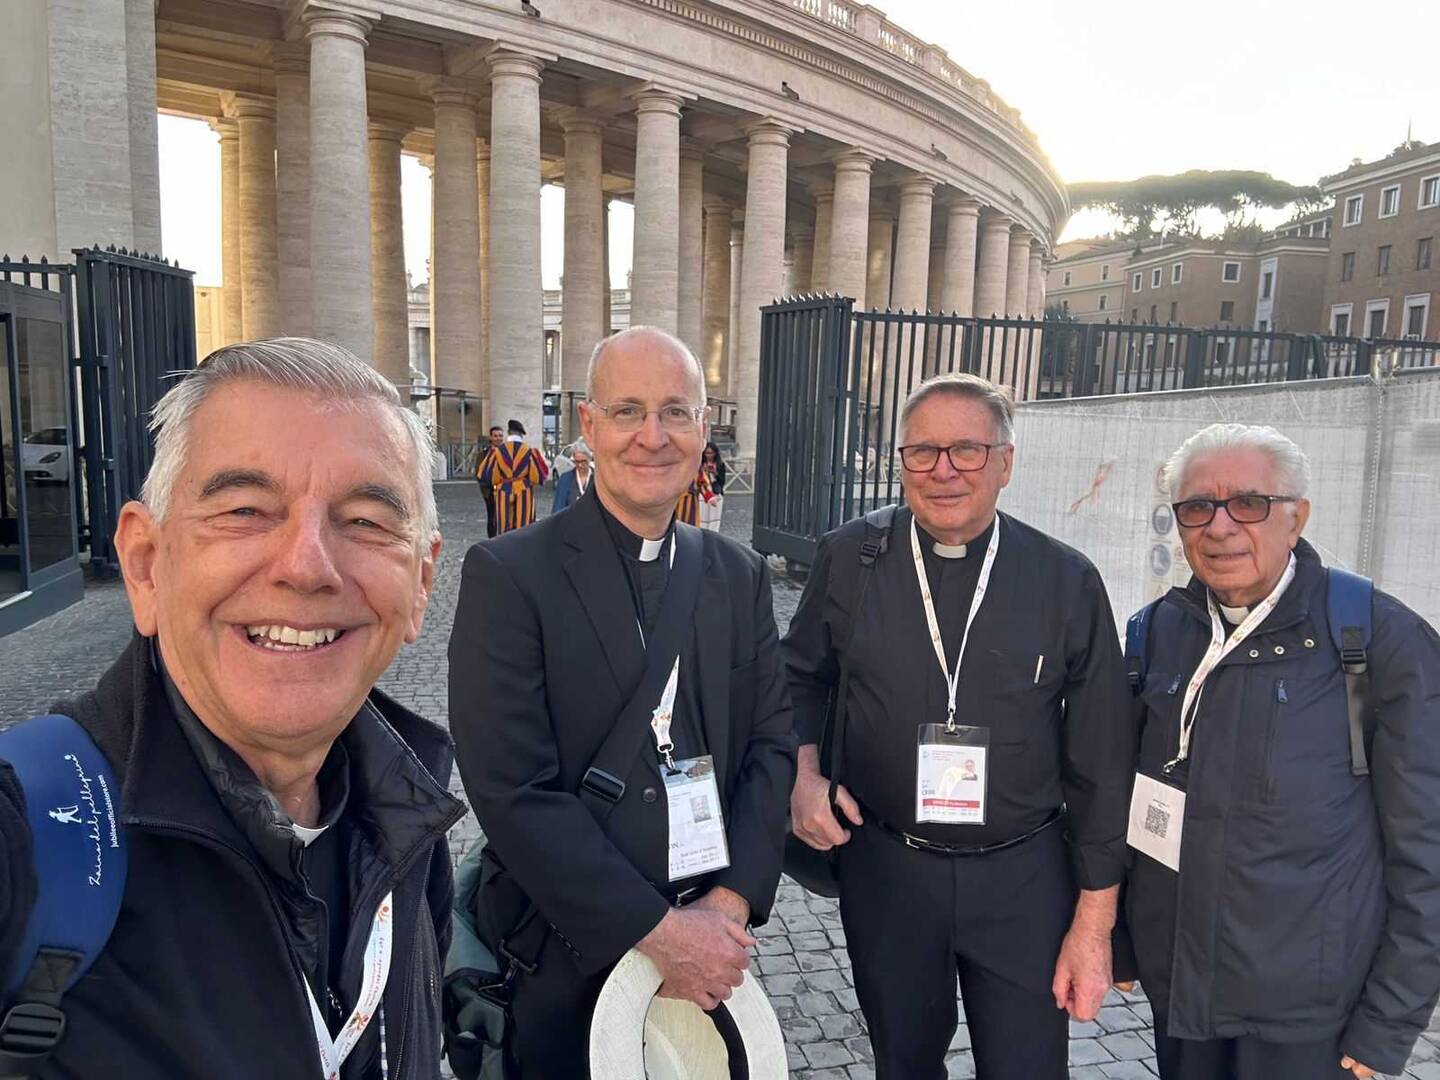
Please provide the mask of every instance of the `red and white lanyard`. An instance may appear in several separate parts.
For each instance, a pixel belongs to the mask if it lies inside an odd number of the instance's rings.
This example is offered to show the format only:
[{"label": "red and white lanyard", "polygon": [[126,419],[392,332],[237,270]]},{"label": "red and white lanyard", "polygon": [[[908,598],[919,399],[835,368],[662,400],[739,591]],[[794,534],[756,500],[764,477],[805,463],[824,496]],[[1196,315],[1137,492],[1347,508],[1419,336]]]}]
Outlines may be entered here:
[{"label": "red and white lanyard", "polygon": [[1234,631],[1227,636],[1226,624],[1222,619],[1214,595],[1207,590],[1207,599],[1212,631],[1211,643],[1187,685],[1181,711],[1179,748],[1177,756],[1163,767],[1167,774],[1188,758],[1194,724],[1204,683],[1220,662],[1258,628],[1273,611],[1281,597],[1295,576],[1296,561],[1292,552],[1285,572],[1271,593],[1253,609]]},{"label": "red and white lanyard", "polygon": [[355,1046],[372,1018],[380,1008],[390,969],[394,931],[393,908],[393,893],[384,896],[375,914],[364,955],[364,971],[359,1000],[337,1038],[331,1038],[326,1020],[307,981],[306,986],[324,1080],[339,1080],[341,1066]]},{"label": "red and white lanyard", "polygon": [[917,526],[913,514],[911,520],[911,539],[912,553],[932,644],[947,685],[948,693],[947,730],[954,730],[958,679],[971,628],[985,595],[998,551],[1001,527],[997,514],[967,618],[953,673],[947,662],[919,539]]}]

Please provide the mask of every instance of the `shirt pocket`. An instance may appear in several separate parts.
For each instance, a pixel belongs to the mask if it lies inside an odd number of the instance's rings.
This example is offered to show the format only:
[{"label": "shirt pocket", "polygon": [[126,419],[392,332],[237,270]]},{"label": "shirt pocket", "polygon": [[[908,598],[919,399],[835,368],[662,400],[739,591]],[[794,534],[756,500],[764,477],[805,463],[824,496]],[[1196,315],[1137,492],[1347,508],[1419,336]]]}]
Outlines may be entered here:
[{"label": "shirt pocket", "polygon": [[1177,673],[1153,669],[1148,672],[1139,696],[1144,710],[1139,746],[1139,763],[1142,770],[1153,776],[1160,776],[1162,768],[1178,754],[1180,713],[1184,690],[1184,677]]},{"label": "shirt pocket", "polygon": [[[979,688],[969,710],[963,699],[957,701],[957,722],[988,727],[993,744],[1019,744],[1053,731],[1058,712],[1059,696],[1064,684],[1064,658],[1029,651],[984,648],[966,656],[966,668],[973,664],[977,667],[966,672],[970,686]],[[962,685],[961,695],[968,692]]]}]

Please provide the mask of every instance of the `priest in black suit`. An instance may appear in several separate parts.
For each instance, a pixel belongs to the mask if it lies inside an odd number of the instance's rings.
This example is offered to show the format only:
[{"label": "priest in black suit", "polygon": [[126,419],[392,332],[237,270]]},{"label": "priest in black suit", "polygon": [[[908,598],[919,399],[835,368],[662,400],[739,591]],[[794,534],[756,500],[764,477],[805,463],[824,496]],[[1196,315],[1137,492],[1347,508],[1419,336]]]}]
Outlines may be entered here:
[{"label": "priest in black suit", "polygon": [[[658,329],[634,328],[602,341],[592,358],[580,423],[595,456],[595,484],[568,512],[469,550],[450,645],[450,721],[465,787],[488,841],[476,917],[491,947],[513,964],[515,1041],[523,1077],[584,1076],[590,1012],[611,966],[633,946],[653,959],[665,980],[660,992],[713,1010],[739,984],[752,928],[767,920],[780,873],[795,747],[766,566],[757,555],[723,536],[674,522],[675,502],[697,474],[707,429],[703,370],[685,344]],[[719,815],[703,804],[711,767]],[[670,818],[694,812],[681,829]]]}]

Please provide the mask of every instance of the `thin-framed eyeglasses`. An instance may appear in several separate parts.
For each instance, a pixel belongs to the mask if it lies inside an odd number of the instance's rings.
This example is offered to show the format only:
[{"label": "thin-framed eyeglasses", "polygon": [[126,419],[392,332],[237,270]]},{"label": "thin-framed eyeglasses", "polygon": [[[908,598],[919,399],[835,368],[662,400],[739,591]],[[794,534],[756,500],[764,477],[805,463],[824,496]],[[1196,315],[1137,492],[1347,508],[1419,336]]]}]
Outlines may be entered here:
[{"label": "thin-framed eyeglasses", "polygon": [[624,432],[640,431],[649,415],[657,415],[662,428],[671,433],[682,433],[691,431],[700,424],[707,411],[707,407],[687,404],[668,404],[656,410],[647,410],[639,403],[623,402],[604,404],[592,400],[588,403],[596,409],[618,430]]},{"label": "thin-framed eyeglasses", "polygon": [[937,465],[942,451],[948,456],[952,468],[961,472],[980,471],[988,462],[991,451],[1009,445],[1003,442],[991,444],[962,441],[944,447],[926,444],[917,444],[899,447],[903,467],[910,472],[924,473],[933,471]]},{"label": "thin-framed eyeglasses", "polygon": [[1278,502],[1296,502],[1298,497],[1250,493],[1237,495],[1224,499],[1196,498],[1174,502],[1172,506],[1178,525],[1187,528],[1200,528],[1210,524],[1218,510],[1224,508],[1231,520],[1238,524],[1257,524],[1268,518],[1272,504]]}]

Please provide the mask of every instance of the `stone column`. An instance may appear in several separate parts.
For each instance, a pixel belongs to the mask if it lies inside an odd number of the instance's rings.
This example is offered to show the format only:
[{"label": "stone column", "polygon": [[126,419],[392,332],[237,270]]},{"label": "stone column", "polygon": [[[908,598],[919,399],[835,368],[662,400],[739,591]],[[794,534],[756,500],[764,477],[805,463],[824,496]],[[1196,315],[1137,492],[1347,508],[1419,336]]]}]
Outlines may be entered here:
[{"label": "stone column", "polygon": [[[435,129],[435,165],[433,193],[434,258],[432,284],[434,320],[431,333],[437,385],[479,396],[483,392],[480,365],[481,327],[481,298],[479,238],[479,210],[475,100],[468,90],[442,81],[431,87]],[[446,439],[460,440],[460,400],[446,398],[440,402],[440,424]],[[469,415],[464,432],[467,441],[475,428],[476,415]]]},{"label": "stone column", "polygon": [[871,171],[875,158],[861,151],[853,149],[841,152],[835,159],[835,176],[827,289],[833,294],[853,298],[855,310],[863,310],[867,305],[866,285]]},{"label": "stone column", "polygon": [[130,171],[134,248],[159,256],[162,251],[156,83],[155,19],[156,0],[125,0],[125,43],[129,121]]},{"label": "stone column", "polygon": [[702,288],[704,265],[703,150],[683,139],[679,154],[678,309],[678,336],[699,356],[702,349]]},{"label": "stone column", "polygon": [[678,328],[679,260],[679,132],[681,97],[672,91],[650,85],[636,94],[635,212],[631,309],[631,325],[654,325],[675,334]]},{"label": "stone column", "polygon": [[610,266],[610,214],[611,200],[605,197],[603,217],[603,253],[602,262],[604,270],[603,281],[603,304],[602,337],[609,337],[613,331],[613,287]]},{"label": "stone column", "polygon": [[281,330],[287,335],[312,336],[314,331],[313,278],[311,266],[310,193],[309,64],[304,45],[288,44],[275,47],[277,216],[279,301]]},{"label": "stone column", "polygon": [[371,273],[374,303],[373,364],[377,371],[396,384],[409,384],[409,332],[401,192],[401,142],[409,130],[409,125],[378,120],[369,123],[368,134],[370,177],[369,190],[372,222]]},{"label": "stone column", "polygon": [[976,291],[976,254],[979,219],[979,204],[975,199],[961,198],[950,204],[947,217],[944,282],[941,297],[941,309],[968,318],[975,313]]},{"label": "stone column", "polygon": [[900,186],[900,208],[894,260],[891,305],[897,309],[925,311],[927,306],[930,265],[931,227],[935,181],[929,178],[906,179]]},{"label": "stone column", "polygon": [[[1003,317],[1005,311],[1007,270],[1009,255],[1011,221],[1004,214],[986,214],[979,225],[979,251],[974,294],[974,315],[981,318]],[[955,256],[950,256],[953,266]]]},{"label": "stone column", "polygon": [[833,223],[834,189],[832,183],[816,184],[814,189],[815,203],[815,226],[812,259],[812,269],[809,291],[817,295],[823,295],[828,289],[830,262],[830,248]]},{"label": "stone column", "polygon": [[538,56],[498,47],[488,58],[492,77],[490,210],[491,216],[491,378],[489,419],[502,425],[512,418],[522,421],[534,442],[540,438],[544,364],[543,296],[541,276],[540,155],[540,83],[545,61]]},{"label": "stone column", "polygon": [[243,325],[243,284],[241,267],[243,239],[240,216],[239,153],[238,122],[231,118],[223,118],[212,122],[210,126],[220,137],[221,174],[223,317],[223,345],[244,340]]},{"label": "stone column", "polygon": [[[945,222],[943,217],[932,224],[926,309],[931,314],[944,313],[941,302],[945,283]],[[930,327],[927,336],[926,361],[926,378],[942,370],[948,370],[950,334],[945,326]]]},{"label": "stone column", "polygon": [[805,295],[811,292],[810,283],[813,279],[815,236],[814,229],[802,228],[795,231],[792,247],[792,262],[786,291],[787,295]]},{"label": "stone column", "polygon": [[703,332],[698,355],[706,373],[707,393],[723,397],[726,390],[725,381],[728,364],[728,349],[731,300],[731,208],[723,199],[704,200],[704,243]]},{"label": "stone column", "polygon": [[[1029,262],[1029,278],[1027,292],[1027,317],[1040,322],[1044,318],[1045,298],[1044,247],[1037,238],[1032,245]],[[1040,379],[1040,365],[1043,341],[1043,330],[1029,332],[1028,366],[1024,374],[1024,385],[1020,389],[1021,400],[1031,400],[1037,396]]]},{"label": "stone column", "polygon": [[876,207],[872,209],[869,221],[867,242],[866,307],[873,310],[884,310],[891,307],[891,282],[893,267],[895,215],[887,207]]},{"label": "stone column", "polygon": [[241,259],[243,332],[246,340],[255,340],[277,336],[280,331],[278,273],[277,198],[275,164],[275,109],[272,101],[237,95],[233,107],[239,131],[240,179],[240,213],[243,236]]},{"label": "stone column", "polygon": [[1008,262],[1006,276],[1005,311],[1008,316],[1022,319],[1027,311],[1031,235],[1024,227],[1016,226],[1012,229],[1008,251]]},{"label": "stone column", "polygon": [[756,444],[761,322],[760,308],[778,298],[782,288],[790,130],[775,121],[764,120],[749,127],[745,235],[746,256],[742,267],[738,348],[735,373],[737,459],[753,462]]},{"label": "stone column", "polygon": [[[581,115],[570,115],[561,120],[565,135],[564,261],[562,299],[562,390],[584,392],[589,358],[596,344],[606,335],[605,314],[605,219],[607,206],[603,190],[603,127],[597,119]],[[579,432],[565,431],[565,438],[572,441]],[[569,418],[569,408],[562,408],[562,417]]]},{"label": "stone column", "polygon": [[315,336],[344,346],[365,362],[371,361],[373,329],[370,201],[366,195],[369,176],[365,52],[370,21],[355,15],[320,10],[306,13],[303,21],[310,46],[310,160],[321,164],[311,174],[311,222]]},{"label": "stone column", "polygon": [[478,145],[476,155],[479,243],[479,265],[481,296],[480,311],[481,320],[480,331],[481,348],[480,353],[480,390],[488,399],[490,384],[490,267],[490,219],[489,204],[490,182],[490,146],[482,140]]},{"label": "stone column", "polygon": [[727,338],[727,352],[724,376],[720,383],[720,391],[725,397],[733,398],[735,391],[735,376],[739,346],[739,332],[741,285],[744,256],[744,211],[732,213],[730,243],[730,314]]}]

